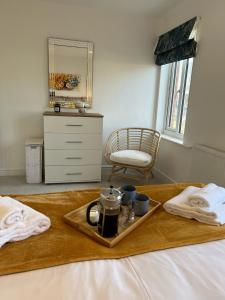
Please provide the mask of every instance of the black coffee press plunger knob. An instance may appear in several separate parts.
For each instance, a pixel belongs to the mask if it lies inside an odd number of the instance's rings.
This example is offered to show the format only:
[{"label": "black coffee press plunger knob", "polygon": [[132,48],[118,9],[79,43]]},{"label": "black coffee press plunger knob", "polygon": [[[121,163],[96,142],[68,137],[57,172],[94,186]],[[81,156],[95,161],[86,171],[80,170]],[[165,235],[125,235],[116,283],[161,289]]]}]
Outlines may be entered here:
[{"label": "black coffee press plunger knob", "polygon": [[113,190],[114,186],[111,185],[110,188],[110,194],[113,194]]}]

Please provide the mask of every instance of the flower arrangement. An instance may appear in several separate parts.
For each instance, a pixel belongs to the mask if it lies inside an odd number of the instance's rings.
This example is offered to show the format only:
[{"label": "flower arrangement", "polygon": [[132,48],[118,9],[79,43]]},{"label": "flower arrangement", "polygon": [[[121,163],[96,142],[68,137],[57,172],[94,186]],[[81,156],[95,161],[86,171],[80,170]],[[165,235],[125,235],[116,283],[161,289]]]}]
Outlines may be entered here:
[{"label": "flower arrangement", "polygon": [[50,73],[49,76],[49,86],[57,90],[72,90],[76,88],[79,88],[79,85],[81,80],[81,76],[78,74],[74,74],[56,73]]}]

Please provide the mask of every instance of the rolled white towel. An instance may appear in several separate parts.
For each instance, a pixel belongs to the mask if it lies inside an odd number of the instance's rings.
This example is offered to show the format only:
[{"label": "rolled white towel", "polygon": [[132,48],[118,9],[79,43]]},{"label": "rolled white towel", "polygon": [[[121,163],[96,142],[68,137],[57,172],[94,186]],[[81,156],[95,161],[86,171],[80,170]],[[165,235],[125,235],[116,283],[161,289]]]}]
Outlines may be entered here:
[{"label": "rolled white towel", "polygon": [[49,218],[43,214],[21,203],[19,203],[23,208],[25,213],[25,217],[22,222],[18,222],[13,226],[0,230],[0,247],[2,247],[5,243],[9,242],[13,242],[22,240],[34,235],[37,235],[47,230],[48,230],[51,225],[51,222]]},{"label": "rolled white towel", "polygon": [[221,187],[219,187],[214,184],[210,183],[203,188],[196,192],[192,194],[188,197],[188,203],[189,205],[194,207],[209,208],[211,207],[213,209],[217,206],[221,204],[225,203],[225,189]]},{"label": "rolled white towel", "polygon": [[194,219],[202,223],[205,223],[209,225],[223,225],[225,222],[225,218],[223,217],[222,219],[216,218],[212,218],[212,217],[201,214],[195,211],[192,211],[188,210],[188,211],[184,209],[174,209],[172,210],[167,210],[167,212],[171,213],[171,214],[186,218],[190,219]]},{"label": "rolled white towel", "polygon": [[0,197],[0,230],[9,228],[10,227],[15,225],[19,222],[22,222],[24,219],[25,215],[25,211],[23,205],[17,201],[9,197]]},{"label": "rolled white towel", "polygon": [[214,218],[219,218],[220,215],[223,214],[225,215],[225,203],[221,203],[223,204],[218,204],[217,206],[211,207],[192,207],[190,208],[197,212],[203,215]]},{"label": "rolled white towel", "polygon": [[194,210],[182,208],[179,207],[175,208],[167,207],[166,211],[171,214],[172,214],[186,218],[190,219],[194,219],[200,222],[205,223],[211,225],[221,225],[225,224],[225,213],[222,213],[222,212],[215,217],[210,216],[205,214],[200,213]]},{"label": "rolled white towel", "polygon": [[192,186],[189,186],[176,196],[165,202],[163,206],[166,211],[171,214],[178,215],[189,219],[193,218],[193,213],[195,212],[191,206],[187,205],[187,201],[188,197],[189,196],[195,192],[199,191],[201,189],[200,188]]},{"label": "rolled white towel", "polygon": [[221,204],[216,207],[212,208],[207,208],[193,207],[188,204],[188,197],[194,193],[196,193],[201,190],[200,188],[189,186],[183,191],[178,195],[167,201],[163,206],[165,210],[169,213],[187,218],[191,219],[195,219],[201,222],[212,225],[223,225],[225,222],[225,205]]},{"label": "rolled white towel", "polygon": [[223,225],[225,222],[225,216],[223,215],[221,215],[217,218],[208,217],[204,215],[200,214],[201,215],[197,215],[193,218],[200,222],[210,225],[218,225],[216,226]]},{"label": "rolled white towel", "polygon": [[[40,234],[47,230],[50,226],[49,222],[47,220],[45,221],[41,220],[42,225],[40,226],[39,226],[38,222],[35,227],[35,225],[31,225],[23,224],[23,226],[19,227],[8,233],[8,234],[1,237],[0,238],[0,248],[5,244],[8,242],[14,242],[26,239],[30,237],[31,236]],[[45,222],[45,226],[44,224],[44,222]]]},{"label": "rolled white towel", "polygon": [[192,186],[190,186],[185,189],[179,194],[166,202],[165,202],[163,206],[165,210],[169,212],[174,209],[183,209],[193,211],[193,208],[187,204],[188,197],[196,192],[197,192],[201,189],[200,188]]}]

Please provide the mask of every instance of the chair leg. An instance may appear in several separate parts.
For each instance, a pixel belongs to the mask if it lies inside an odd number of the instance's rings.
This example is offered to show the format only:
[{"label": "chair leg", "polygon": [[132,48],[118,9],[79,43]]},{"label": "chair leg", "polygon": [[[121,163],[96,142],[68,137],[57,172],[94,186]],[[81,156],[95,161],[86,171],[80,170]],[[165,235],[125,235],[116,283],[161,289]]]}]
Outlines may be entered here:
[{"label": "chair leg", "polygon": [[111,178],[114,172],[115,166],[113,166],[112,169],[111,173],[108,178],[108,182],[112,181],[111,180]]},{"label": "chair leg", "polygon": [[[109,174],[108,178],[108,182],[110,182],[112,177],[117,175],[120,176],[137,180],[141,179],[139,175],[137,178],[134,176],[128,176],[126,173],[128,168],[129,168],[117,165],[113,165],[112,168],[111,174]],[[141,177],[143,178],[144,175],[144,178],[147,185],[149,181],[150,172],[152,178],[154,177],[153,172],[148,170],[144,170],[140,168],[135,168],[136,171],[142,175]]]},{"label": "chair leg", "polygon": [[149,181],[149,171],[146,171],[144,174],[145,179],[146,183],[147,185]]},{"label": "chair leg", "polygon": [[145,182],[148,183],[149,175],[147,171],[145,174]]},{"label": "chair leg", "polygon": [[108,180],[106,181],[110,182],[111,180],[112,175],[111,173],[108,177]]}]

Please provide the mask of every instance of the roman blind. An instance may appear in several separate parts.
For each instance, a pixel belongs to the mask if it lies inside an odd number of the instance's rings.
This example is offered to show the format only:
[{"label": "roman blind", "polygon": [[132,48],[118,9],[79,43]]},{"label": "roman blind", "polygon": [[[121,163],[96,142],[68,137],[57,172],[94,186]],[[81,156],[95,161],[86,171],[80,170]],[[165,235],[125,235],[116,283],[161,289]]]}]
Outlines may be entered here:
[{"label": "roman blind", "polygon": [[197,43],[196,39],[197,23],[198,18],[195,17],[173,29],[159,36],[158,42],[154,52],[155,56],[155,61],[156,65],[162,65],[193,57],[197,56],[196,55]]}]

